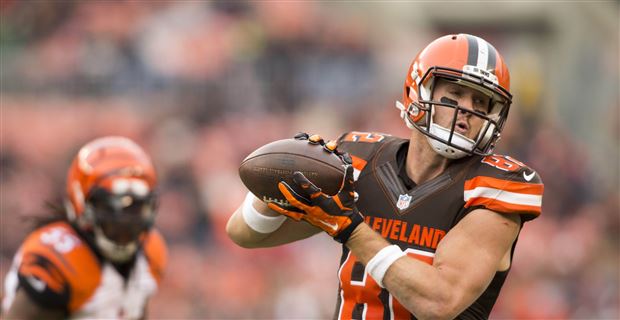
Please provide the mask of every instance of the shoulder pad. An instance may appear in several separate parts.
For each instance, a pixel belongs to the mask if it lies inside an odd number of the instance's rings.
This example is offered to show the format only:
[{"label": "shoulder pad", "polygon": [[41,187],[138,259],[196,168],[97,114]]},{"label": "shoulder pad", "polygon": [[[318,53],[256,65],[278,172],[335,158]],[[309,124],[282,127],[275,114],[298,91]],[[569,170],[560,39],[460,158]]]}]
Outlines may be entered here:
[{"label": "shoulder pad", "polygon": [[58,222],[41,227],[29,235],[21,247],[22,260],[18,268],[18,274],[20,281],[20,285],[24,285],[31,296],[36,299],[40,296],[48,298],[70,311],[74,310],[85,302],[95,290],[100,280],[100,266],[96,256],[70,225],[65,222]]},{"label": "shoulder pad", "polygon": [[357,179],[360,173],[366,165],[377,153],[381,149],[392,145],[396,146],[400,143],[404,141],[404,139],[387,134],[375,132],[366,132],[352,131],[341,135],[338,141],[338,150],[341,152],[346,152],[351,155],[353,162],[353,166],[355,169],[355,178]]},{"label": "shoulder pad", "polygon": [[501,213],[514,213],[521,214],[524,220],[530,220],[540,215],[544,188],[541,178],[536,171],[519,161],[511,157],[502,155],[493,155],[484,157],[477,157],[475,166],[469,172],[464,185],[464,195],[465,207],[481,207]]},{"label": "shoulder pad", "polygon": [[390,135],[376,132],[367,132],[351,131],[340,136],[338,140],[338,150],[342,152],[348,152],[360,158],[368,160],[378,149],[382,145],[396,138]]},{"label": "shoulder pad", "polygon": [[159,231],[153,228],[149,232],[146,237],[144,241],[143,249],[146,257],[149,263],[151,273],[159,284],[163,276],[167,263],[167,249],[164,238]]}]

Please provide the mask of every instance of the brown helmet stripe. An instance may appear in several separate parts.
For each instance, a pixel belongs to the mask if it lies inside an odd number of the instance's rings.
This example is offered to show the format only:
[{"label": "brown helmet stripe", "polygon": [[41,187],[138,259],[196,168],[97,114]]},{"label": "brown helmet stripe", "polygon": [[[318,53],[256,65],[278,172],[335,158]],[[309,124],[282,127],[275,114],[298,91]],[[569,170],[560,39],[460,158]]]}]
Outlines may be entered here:
[{"label": "brown helmet stripe", "polygon": [[468,43],[468,50],[467,65],[477,66],[477,63],[479,50],[478,46],[478,42],[476,38],[470,35],[466,35],[466,36]]}]

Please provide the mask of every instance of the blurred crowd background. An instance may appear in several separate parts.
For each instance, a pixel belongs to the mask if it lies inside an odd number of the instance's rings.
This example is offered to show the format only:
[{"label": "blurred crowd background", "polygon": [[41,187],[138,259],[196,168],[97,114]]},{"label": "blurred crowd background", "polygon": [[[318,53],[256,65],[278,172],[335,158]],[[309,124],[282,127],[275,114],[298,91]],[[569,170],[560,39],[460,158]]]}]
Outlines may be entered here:
[{"label": "blurred crowd background", "polygon": [[619,319],[620,277],[619,254],[620,215],[619,8],[618,1],[470,2],[411,2],[211,1],[0,1],[1,197],[0,276],[4,277],[14,253],[29,230],[28,218],[47,214],[44,202],[63,197],[65,172],[80,145],[100,135],[124,135],[136,140],[152,155],[161,179],[161,202],[157,224],[169,243],[169,268],[159,294],[151,300],[149,316],[154,319],[292,318],[323,319],[332,317],[336,299],[339,246],[324,234],[301,242],[272,249],[247,250],[237,247],[225,236],[224,225],[247,191],[237,176],[238,165],[245,156],[262,144],[306,131],[334,139],[347,130],[378,131],[408,138],[409,133],[393,103],[400,98],[406,70],[414,55],[430,41],[446,33],[472,33],[487,39],[503,54],[511,70],[514,102],[498,153],[509,154],[538,170],[546,184],[542,217],[524,226],[516,249],[515,263],[491,317],[498,319]]}]

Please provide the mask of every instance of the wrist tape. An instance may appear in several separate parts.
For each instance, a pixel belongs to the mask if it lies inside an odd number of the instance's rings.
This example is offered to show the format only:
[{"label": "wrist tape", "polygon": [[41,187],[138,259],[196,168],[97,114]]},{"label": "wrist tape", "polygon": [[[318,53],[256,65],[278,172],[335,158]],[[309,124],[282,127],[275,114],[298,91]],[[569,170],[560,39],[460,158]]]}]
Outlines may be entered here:
[{"label": "wrist tape", "polygon": [[257,232],[262,233],[269,233],[273,232],[279,228],[286,219],[286,216],[267,216],[262,214],[255,209],[252,204],[255,197],[251,192],[248,192],[242,206],[242,215],[245,222],[250,228]]},{"label": "wrist tape", "polygon": [[380,250],[374,257],[370,259],[366,266],[366,270],[380,287],[384,288],[383,279],[389,267],[398,259],[406,255],[397,245],[390,245]]}]

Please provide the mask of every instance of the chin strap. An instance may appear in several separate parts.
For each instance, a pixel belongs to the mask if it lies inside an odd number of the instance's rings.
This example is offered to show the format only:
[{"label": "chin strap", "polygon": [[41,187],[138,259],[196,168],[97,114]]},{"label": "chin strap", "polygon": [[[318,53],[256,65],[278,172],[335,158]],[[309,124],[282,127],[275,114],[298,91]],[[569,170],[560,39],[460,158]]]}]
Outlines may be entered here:
[{"label": "chin strap", "polygon": [[413,116],[417,116],[418,112],[419,112],[416,107],[416,112],[413,111],[414,107],[412,103],[407,109],[400,101],[395,101],[395,107],[400,110],[400,117],[404,120],[407,127],[411,129],[415,129],[415,128],[412,122],[409,117],[409,113],[413,113]]},{"label": "chin strap", "polygon": [[[434,150],[439,154],[450,159],[458,159],[468,155],[469,154],[456,148],[452,147],[440,140],[427,136],[427,139]],[[456,132],[453,132],[451,143],[460,147],[467,149],[473,149],[474,141]],[[446,141],[448,141],[450,134],[450,130],[447,129],[434,123],[431,123],[430,133],[435,136]]]}]

